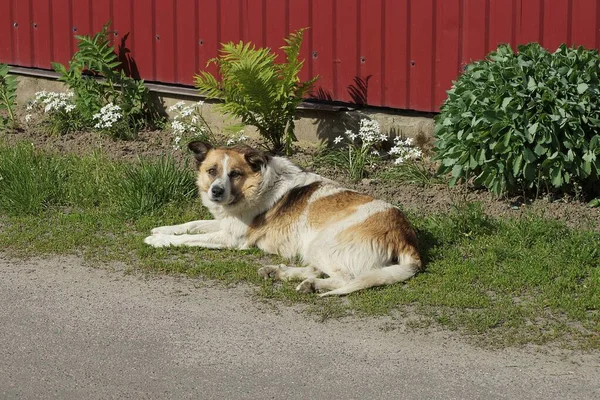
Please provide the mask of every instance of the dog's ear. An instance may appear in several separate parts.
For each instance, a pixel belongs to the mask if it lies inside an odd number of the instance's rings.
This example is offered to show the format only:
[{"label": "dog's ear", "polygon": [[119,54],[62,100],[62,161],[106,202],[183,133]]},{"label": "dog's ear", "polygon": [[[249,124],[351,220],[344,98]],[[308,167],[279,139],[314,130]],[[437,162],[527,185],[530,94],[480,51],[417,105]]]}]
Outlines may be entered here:
[{"label": "dog's ear", "polygon": [[213,148],[210,144],[199,141],[193,141],[188,144],[188,149],[192,151],[196,160],[198,164],[202,163],[206,157],[207,153]]},{"label": "dog's ear", "polygon": [[271,157],[269,154],[256,150],[252,149],[245,153],[244,156],[246,161],[251,167],[252,171],[257,172],[270,161]]}]

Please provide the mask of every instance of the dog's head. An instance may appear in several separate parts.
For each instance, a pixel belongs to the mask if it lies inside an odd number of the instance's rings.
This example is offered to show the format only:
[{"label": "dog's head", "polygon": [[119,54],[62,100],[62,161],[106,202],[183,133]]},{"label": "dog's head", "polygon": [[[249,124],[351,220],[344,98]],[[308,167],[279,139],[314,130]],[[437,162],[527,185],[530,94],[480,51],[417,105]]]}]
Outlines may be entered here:
[{"label": "dog's head", "polygon": [[198,172],[197,184],[203,197],[214,203],[226,206],[236,204],[243,200],[254,198],[262,182],[262,174],[270,159],[267,154],[244,145],[220,148],[214,148],[209,144],[198,141],[192,141],[187,147],[193,152],[197,162]]}]

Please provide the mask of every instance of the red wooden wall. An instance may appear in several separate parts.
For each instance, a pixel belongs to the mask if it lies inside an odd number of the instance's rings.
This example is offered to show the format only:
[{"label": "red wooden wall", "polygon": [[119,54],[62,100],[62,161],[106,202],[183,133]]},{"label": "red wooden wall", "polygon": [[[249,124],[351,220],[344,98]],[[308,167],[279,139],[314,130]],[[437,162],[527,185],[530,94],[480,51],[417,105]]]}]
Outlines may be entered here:
[{"label": "red wooden wall", "polygon": [[552,51],[562,42],[594,48],[600,47],[600,2],[596,0],[0,0],[0,62],[19,66],[49,69],[51,61],[67,62],[76,48],[74,35],[97,32],[106,21],[112,20],[116,46],[126,37],[124,43],[142,78],[148,81],[192,85],[194,73],[205,67],[207,60],[216,55],[221,42],[249,40],[259,46],[280,47],[289,32],[302,27],[311,27],[305,37],[302,53],[306,61],[302,79],[319,74],[317,97],[348,102],[366,102],[371,105],[425,111],[436,111],[445,98],[445,92],[467,62],[481,58],[500,43],[518,44],[537,41]]}]

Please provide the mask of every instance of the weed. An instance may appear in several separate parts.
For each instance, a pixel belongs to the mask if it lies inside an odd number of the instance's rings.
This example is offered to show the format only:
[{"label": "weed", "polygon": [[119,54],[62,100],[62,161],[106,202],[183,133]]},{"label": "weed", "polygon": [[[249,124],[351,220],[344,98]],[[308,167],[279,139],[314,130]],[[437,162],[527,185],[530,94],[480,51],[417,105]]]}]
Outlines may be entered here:
[{"label": "weed", "polygon": [[384,169],[376,173],[376,177],[385,180],[397,182],[399,184],[415,184],[427,187],[445,183],[445,179],[433,171],[424,163],[410,160],[388,169]]},{"label": "weed", "polygon": [[0,113],[5,112],[6,116],[0,114],[0,128],[7,127],[11,129],[15,127],[17,121],[15,116],[16,94],[17,82],[15,77],[8,74],[9,70],[8,65],[4,64],[0,64]]},{"label": "weed", "polygon": [[297,140],[294,133],[295,126],[294,119],[297,107],[318,77],[305,82],[299,80],[298,75],[302,68],[304,61],[298,59],[304,28],[293,33],[285,39],[286,45],[281,48],[286,56],[286,62],[281,64],[275,62],[277,56],[268,48],[256,48],[249,43],[231,43],[223,44],[219,57],[209,60],[208,64],[214,63],[218,68],[222,80],[218,81],[210,72],[202,71],[196,78],[196,86],[205,95],[211,98],[220,99],[224,102],[219,108],[225,113],[240,118],[244,124],[255,126],[263,138],[269,142],[275,152],[284,150],[290,155],[292,143]]},{"label": "weed", "polygon": [[[123,69],[117,69],[121,64],[110,43],[109,22],[97,33],[92,36],[76,36],[78,49],[70,61],[68,69],[60,63],[51,63],[54,70],[60,74],[59,80],[63,81],[75,94],[73,100],[82,120],[82,124],[87,127],[94,127],[114,137],[127,138],[133,137],[139,130],[160,119],[157,111],[153,105],[149,92],[143,81],[128,77]],[[105,123],[111,119],[102,119],[108,114],[118,115],[121,122]],[[117,114],[114,109],[110,114],[107,109],[101,110],[108,105],[120,107]]]}]

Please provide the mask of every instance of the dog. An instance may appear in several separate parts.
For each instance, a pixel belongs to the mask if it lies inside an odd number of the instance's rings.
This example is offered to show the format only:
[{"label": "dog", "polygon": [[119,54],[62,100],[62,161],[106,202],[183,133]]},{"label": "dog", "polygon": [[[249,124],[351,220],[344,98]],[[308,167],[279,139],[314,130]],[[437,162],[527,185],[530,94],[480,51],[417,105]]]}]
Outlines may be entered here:
[{"label": "dog", "polygon": [[320,296],[349,294],[358,290],[404,281],[416,274],[422,266],[416,233],[400,210],[390,204],[342,187],[330,180],[311,172],[306,172],[286,158],[273,156],[244,145],[214,148],[209,144],[194,140],[187,147],[193,152],[197,165],[197,182],[202,202],[216,219],[194,221],[178,225],[154,228],[144,242],[154,247],[177,246],[197,246],[215,249],[225,248],[242,249],[257,247],[268,253],[278,254],[289,259],[298,255],[305,266],[265,265],[257,271],[266,279],[302,280],[295,290],[305,293],[324,291]]}]

